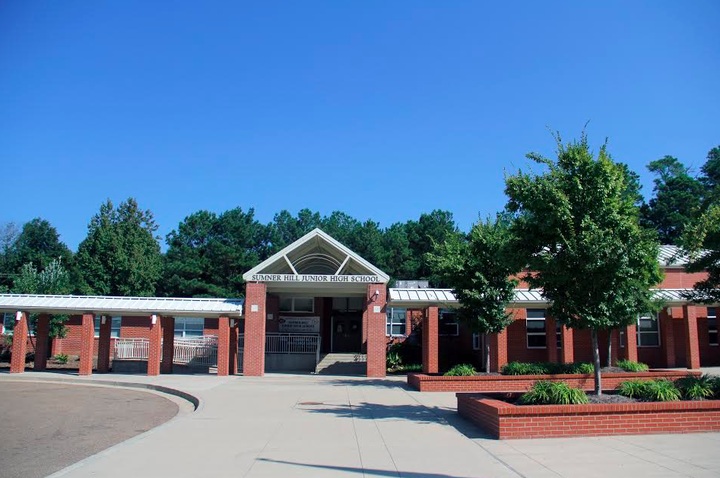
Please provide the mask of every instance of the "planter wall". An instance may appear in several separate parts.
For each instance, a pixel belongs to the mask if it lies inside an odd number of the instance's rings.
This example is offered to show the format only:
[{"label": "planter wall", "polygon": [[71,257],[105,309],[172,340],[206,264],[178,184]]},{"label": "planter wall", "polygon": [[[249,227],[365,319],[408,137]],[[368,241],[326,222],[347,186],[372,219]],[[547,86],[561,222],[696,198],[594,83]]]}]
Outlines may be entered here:
[{"label": "planter wall", "polygon": [[[586,390],[594,390],[594,378],[592,374],[525,375],[496,375],[456,377],[422,374],[408,374],[407,379],[409,386],[417,390],[424,392],[525,392],[536,382],[542,380],[566,382],[571,387]],[[651,370],[647,372],[603,374],[602,379],[603,390],[613,390],[622,382],[630,380],[655,380],[665,378],[673,380],[687,376],[688,374],[699,375],[699,372],[667,370]]]},{"label": "planter wall", "polygon": [[497,439],[552,438],[578,436],[595,436],[715,432],[720,431],[720,400],[706,401],[689,401],[649,403],[565,405],[518,406],[481,395],[458,393],[458,413]]}]

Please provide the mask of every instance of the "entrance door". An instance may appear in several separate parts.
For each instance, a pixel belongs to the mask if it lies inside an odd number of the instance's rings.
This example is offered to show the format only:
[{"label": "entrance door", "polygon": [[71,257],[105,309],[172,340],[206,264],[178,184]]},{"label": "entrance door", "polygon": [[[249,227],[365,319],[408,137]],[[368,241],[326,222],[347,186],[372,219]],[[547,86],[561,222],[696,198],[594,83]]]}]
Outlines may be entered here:
[{"label": "entrance door", "polygon": [[355,353],[361,351],[362,332],[362,315],[350,313],[335,313],[332,320],[332,351],[339,353]]}]

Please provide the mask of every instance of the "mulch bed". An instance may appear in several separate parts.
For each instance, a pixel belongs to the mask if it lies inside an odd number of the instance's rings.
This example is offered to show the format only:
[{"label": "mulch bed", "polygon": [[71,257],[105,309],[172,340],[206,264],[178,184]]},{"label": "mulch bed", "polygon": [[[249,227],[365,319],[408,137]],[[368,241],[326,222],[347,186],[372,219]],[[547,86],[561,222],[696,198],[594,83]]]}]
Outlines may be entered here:
[{"label": "mulch bed", "polygon": [[604,404],[613,403],[635,403],[640,401],[638,399],[626,397],[621,395],[613,394],[608,394],[606,393],[599,396],[594,394],[587,394],[590,403],[600,403]]}]

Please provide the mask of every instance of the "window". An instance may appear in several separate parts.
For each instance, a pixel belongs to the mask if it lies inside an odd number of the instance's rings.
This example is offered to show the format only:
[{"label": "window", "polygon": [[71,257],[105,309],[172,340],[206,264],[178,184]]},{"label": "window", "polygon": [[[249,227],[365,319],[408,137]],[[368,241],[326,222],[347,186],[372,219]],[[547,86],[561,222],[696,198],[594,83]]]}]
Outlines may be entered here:
[{"label": "window", "polygon": [[[112,321],[111,328],[111,338],[116,338],[120,337],[120,332],[122,317],[107,317],[107,319]],[[100,333],[100,328],[101,316],[96,314],[94,321],[95,337],[99,337]]]},{"label": "window", "polygon": [[482,335],[479,333],[473,333],[472,336],[472,346],[473,350],[481,350],[482,346]]},{"label": "window", "polygon": [[545,329],[545,309],[527,309],[526,329],[527,339],[527,348],[546,348],[547,343]]},{"label": "window", "polygon": [[556,348],[561,350],[562,346],[562,325],[558,322],[556,322]]},{"label": "window", "polygon": [[619,330],[619,344],[620,348],[624,348],[625,346],[625,329],[624,327]]},{"label": "window", "polygon": [[716,308],[707,308],[707,320],[709,341],[709,345],[716,346],[718,345],[718,331],[716,313]]},{"label": "window", "polygon": [[640,316],[638,319],[637,336],[637,344],[641,347],[656,347],[660,346],[660,342],[659,321],[657,317],[649,314]]},{"label": "window", "polygon": [[388,308],[386,318],[386,335],[391,336],[402,336],[406,334],[406,308]]},{"label": "window", "polygon": [[174,336],[182,338],[191,337],[199,337],[204,335],[204,318],[176,317],[175,320]]},{"label": "window", "polygon": [[310,297],[285,297],[280,299],[280,311],[285,312],[314,312],[314,298]]},{"label": "window", "polygon": [[457,313],[453,310],[441,309],[439,312],[439,335],[444,336],[459,336],[459,325],[457,319]]},{"label": "window", "polygon": [[17,314],[11,313],[4,313],[3,317],[2,330],[1,332],[6,334],[11,335],[13,331],[15,322],[15,315]]},{"label": "window", "polygon": [[344,297],[336,297],[332,299],[333,307],[333,311],[345,312],[356,311],[361,311],[363,308],[363,297],[352,297],[348,298]]}]

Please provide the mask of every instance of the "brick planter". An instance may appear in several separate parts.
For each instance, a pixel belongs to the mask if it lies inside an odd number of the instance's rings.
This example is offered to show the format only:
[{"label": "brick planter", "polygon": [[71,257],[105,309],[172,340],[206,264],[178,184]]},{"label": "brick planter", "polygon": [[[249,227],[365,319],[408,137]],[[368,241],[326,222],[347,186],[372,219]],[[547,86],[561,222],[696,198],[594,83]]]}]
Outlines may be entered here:
[{"label": "brick planter", "polygon": [[518,406],[482,395],[457,393],[458,412],[496,439],[547,438],[578,436],[630,435],[711,432],[720,431],[720,400],[648,403]]},{"label": "brick planter", "polygon": [[[413,388],[422,392],[525,392],[536,382],[542,380],[566,382],[571,387],[586,390],[594,390],[594,378],[592,374],[525,375],[499,375],[455,377],[412,373],[407,376],[408,385]],[[667,370],[651,370],[647,372],[629,373],[607,373],[602,375],[603,390],[613,390],[622,382],[630,380],[655,380],[664,378],[674,380],[687,376],[688,374],[699,375],[699,372]]]}]

